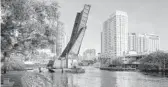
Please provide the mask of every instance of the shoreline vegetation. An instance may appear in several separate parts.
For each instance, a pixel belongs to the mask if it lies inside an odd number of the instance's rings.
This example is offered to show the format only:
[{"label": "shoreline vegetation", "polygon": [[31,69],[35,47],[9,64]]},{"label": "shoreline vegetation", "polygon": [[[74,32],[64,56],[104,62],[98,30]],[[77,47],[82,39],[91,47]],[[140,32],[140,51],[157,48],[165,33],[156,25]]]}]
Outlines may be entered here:
[{"label": "shoreline vegetation", "polygon": [[[35,72],[31,72],[27,71],[27,67],[32,68],[35,66],[31,65],[33,66],[28,66],[21,62],[19,62],[13,59],[6,60],[2,67],[2,71],[4,71],[5,68],[3,67],[6,67],[6,71],[8,71],[4,74],[2,74],[2,79],[5,78],[10,78],[10,80],[15,82],[14,85],[14,87],[31,87],[29,86],[34,85],[42,87],[51,87],[51,83],[52,83],[43,73]],[[133,69],[125,68],[121,67],[122,63],[119,67],[119,65],[114,68],[112,67],[105,67],[99,68],[103,70],[118,71],[136,71],[140,72],[145,75],[158,76],[164,76],[168,77],[168,61],[168,57],[167,53],[161,52],[160,51],[158,52],[152,53],[148,55],[142,59],[140,59],[140,63],[136,70],[135,68]],[[38,71],[38,67],[34,67],[37,68]]]},{"label": "shoreline vegetation", "polygon": [[139,63],[138,69],[141,71],[146,71],[161,72],[168,72],[168,53],[165,53],[161,51],[157,51],[157,52],[152,53],[148,55],[140,60],[140,65]]},{"label": "shoreline vegetation", "polygon": [[[14,84],[13,87],[33,87],[31,86],[35,87],[33,86],[38,87],[52,87],[51,84],[52,82],[44,75],[43,74],[43,73],[36,72],[32,72],[28,70],[31,67],[29,66],[28,66],[22,62],[20,61],[15,60],[10,58],[8,58],[8,60],[4,62],[2,66],[1,67],[1,85],[3,85],[4,81],[5,78],[9,78],[10,83],[11,81],[15,83]],[[33,67],[36,65],[32,65],[31,68],[33,69],[37,69],[38,71],[38,67]]]},{"label": "shoreline vegetation", "polygon": [[148,72],[164,72],[168,73],[168,53],[165,53],[161,51],[156,51],[158,52],[154,52],[147,55],[143,58],[138,60],[136,60],[140,62],[140,65],[139,63],[135,69],[135,67],[133,68],[129,67],[131,68],[125,68],[123,63],[122,62],[122,61],[115,59],[117,60],[112,61],[113,65],[109,65],[108,67],[101,67],[100,69],[104,70],[117,71],[133,71]]}]

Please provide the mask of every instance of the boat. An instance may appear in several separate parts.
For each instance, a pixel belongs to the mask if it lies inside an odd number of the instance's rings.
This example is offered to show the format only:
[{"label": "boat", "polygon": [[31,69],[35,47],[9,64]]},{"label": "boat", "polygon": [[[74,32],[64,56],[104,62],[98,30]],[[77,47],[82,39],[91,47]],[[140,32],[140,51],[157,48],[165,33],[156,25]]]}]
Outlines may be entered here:
[{"label": "boat", "polygon": [[48,68],[48,71],[52,73],[56,72],[51,68]]}]

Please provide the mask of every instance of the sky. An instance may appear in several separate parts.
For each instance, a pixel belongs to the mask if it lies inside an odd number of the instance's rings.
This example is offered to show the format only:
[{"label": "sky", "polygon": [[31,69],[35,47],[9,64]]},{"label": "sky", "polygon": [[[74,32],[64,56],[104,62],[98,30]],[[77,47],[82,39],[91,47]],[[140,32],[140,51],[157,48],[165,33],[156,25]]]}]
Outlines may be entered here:
[{"label": "sky", "polygon": [[60,7],[59,9],[61,14],[60,19],[63,22],[65,26],[65,31],[68,37],[70,38],[72,32],[74,21],[75,21],[76,13],[81,11],[83,8],[84,4],[90,4],[91,8],[87,25],[87,27],[81,48],[80,53],[81,55],[87,49],[96,49],[97,53],[101,52],[101,37],[102,25],[104,21],[108,19],[111,14],[117,10],[127,12],[128,16],[128,30],[129,32],[142,33],[154,34],[159,36],[160,38],[160,46],[161,50],[168,50],[168,1],[166,0],[58,0]]}]

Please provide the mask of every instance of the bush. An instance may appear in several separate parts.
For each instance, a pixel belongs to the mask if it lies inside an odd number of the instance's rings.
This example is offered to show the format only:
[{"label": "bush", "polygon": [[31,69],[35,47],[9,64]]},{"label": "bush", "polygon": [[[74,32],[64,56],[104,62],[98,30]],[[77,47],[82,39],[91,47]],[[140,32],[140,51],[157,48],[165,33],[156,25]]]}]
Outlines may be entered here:
[{"label": "bush", "polygon": [[161,51],[157,51],[157,52],[152,53],[148,55],[142,59],[140,61],[139,69],[142,70],[157,70],[161,69],[168,68],[168,53],[165,53]]},{"label": "bush", "polygon": [[7,58],[7,59],[4,63],[4,64],[1,68],[2,71],[6,70],[9,71],[13,70],[16,71],[21,71],[25,70],[25,64],[23,62],[19,61],[9,58]]},{"label": "bush", "polygon": [[117,58],[113,60],[112,61],[112,65],[121,66],[123,63],[121,58]]}]

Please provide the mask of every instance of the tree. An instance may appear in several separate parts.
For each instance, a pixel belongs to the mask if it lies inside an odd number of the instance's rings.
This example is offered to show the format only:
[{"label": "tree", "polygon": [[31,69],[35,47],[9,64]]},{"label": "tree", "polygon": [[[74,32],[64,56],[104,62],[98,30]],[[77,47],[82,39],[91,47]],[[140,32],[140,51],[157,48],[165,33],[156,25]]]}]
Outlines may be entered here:
[{"label": "tree", "polygon": [[121,66],[123,64],[122,59],[123,58],[116,58],[112,60],[112,65],[116,65]]},{"label": "tree", "polygon": [[58,10],[57,12],[58,4],[55,2],[54,2],[49,5],[44,2],[31,0],[2,0],[2,5],[1,3],[2,11],[2,15],[1,30],[1,34],[2,40],[1,38],[2,48],[2,52],[8,52],[19,51],[23,53],[23,51],[30,50],[38,48],[45,48],[46,46],[54,43],[53,38],[54,40],[53,36],[56,36],[56,29],[57,27],[55,23],[57,22],[58,16]]},{"label": "tree", "polygon": [[151,69],[152,70],[153,69],[157,70],[158,69],[163,69],[168,68],[168,53],[165,53],[161,51],[156,51],[158,52],[154,52],[150,54],[142,59],[140,61],[141,65],[140,63],[140,68],[148,70]]},{"label": "tree", "polygon": [[4,54],[3,60],[5,60],[5,58],[10,58],[10,54],[13,53],[20,53],[24,55],[25,55],[25,57],[33,54],[36,53],[36,49],[41,49],[51,47],[54,43],[56,39],[56,34],[57,24],[56,24],[59,17],[58,7],[58,3],[54,1],[49,2],[51,3],[46,3],[42,0],[1,0],[1,11],[2,15],[1,26],[1,50],[2,54]]}]

